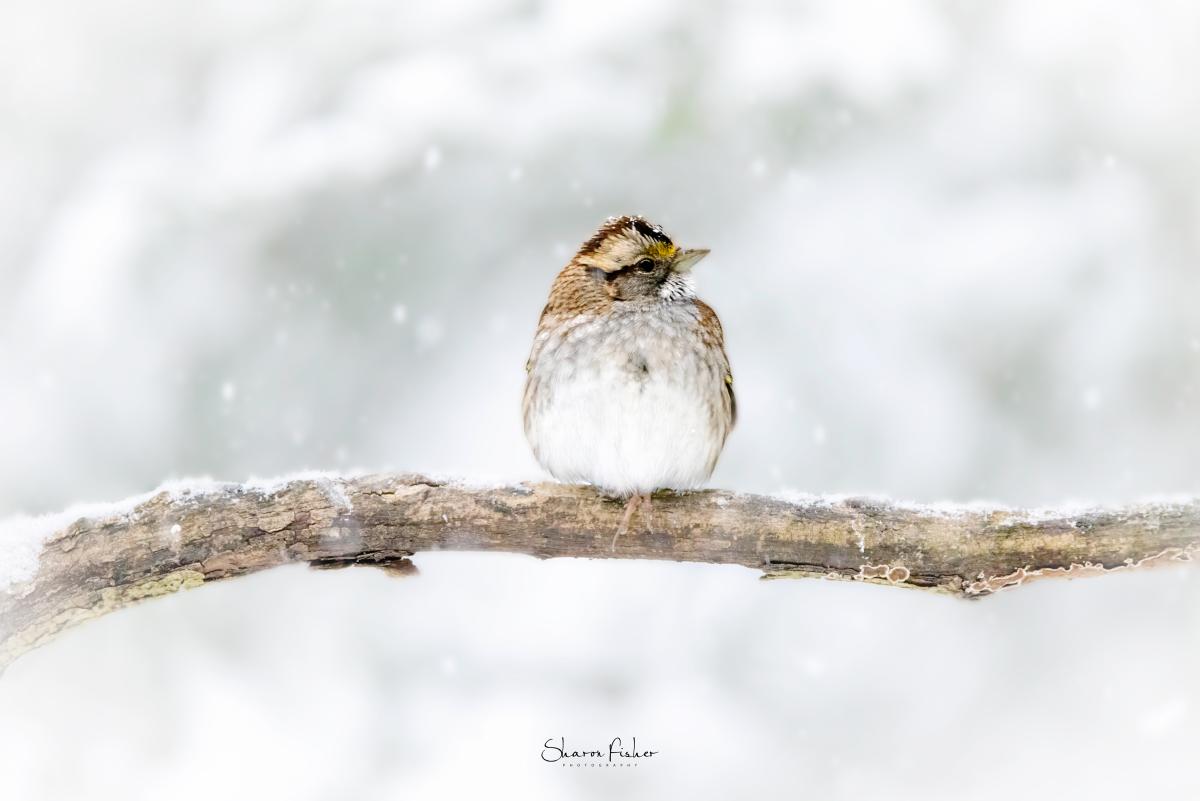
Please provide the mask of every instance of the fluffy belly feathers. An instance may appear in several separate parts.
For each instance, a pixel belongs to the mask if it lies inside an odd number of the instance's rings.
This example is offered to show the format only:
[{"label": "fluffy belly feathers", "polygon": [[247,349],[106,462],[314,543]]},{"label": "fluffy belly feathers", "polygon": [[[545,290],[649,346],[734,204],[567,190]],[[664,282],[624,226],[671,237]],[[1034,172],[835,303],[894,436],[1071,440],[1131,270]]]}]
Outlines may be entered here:
[{"label": "fluffy belly feathers", "polygon": [[724,369],[706,358],[693,324],[669,333],[651,319],[631,327],[628,320],[616,327],[600,324],[579,327],[557,342],[546,342],[532,365],[526,400],[526,431],[539,462],[557,479],[569,482],[587,482],[618,495],[650,492],[659,488],[690,489],[701,485],[710,477],[728,431],[728,421],[720,420],[720,395],[724,390]]}]

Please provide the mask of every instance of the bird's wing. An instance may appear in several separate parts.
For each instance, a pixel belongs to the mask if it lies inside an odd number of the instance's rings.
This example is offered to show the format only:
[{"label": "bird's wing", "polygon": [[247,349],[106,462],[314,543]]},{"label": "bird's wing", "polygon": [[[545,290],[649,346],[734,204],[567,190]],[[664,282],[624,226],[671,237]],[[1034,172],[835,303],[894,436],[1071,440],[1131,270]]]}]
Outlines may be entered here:
[{"label": "bird's wing", "polygon": [[732,370],[724,346],[723,328],[714,310],[700,299],[694,301],[699,313],[699,320],[702,334],[707,344],[714,345],[719,355],[720,365],[724,372],[723,378],[728,403],[729,426],[731,430],[736,423],[737,415],[736,395],[734,391]]}]

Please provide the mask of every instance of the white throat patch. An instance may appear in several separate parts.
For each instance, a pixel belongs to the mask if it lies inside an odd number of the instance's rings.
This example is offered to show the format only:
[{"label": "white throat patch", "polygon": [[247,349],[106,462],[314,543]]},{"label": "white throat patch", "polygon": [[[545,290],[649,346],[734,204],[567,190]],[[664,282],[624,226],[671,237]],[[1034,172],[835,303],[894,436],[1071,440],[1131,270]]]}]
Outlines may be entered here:
[{"label": "white throat patch", "polygon": [[660,288],[660,296],[663,300],[672,301],[691,299],[695,298],[695,282],[693,276],[672,272],[664,281]]}]

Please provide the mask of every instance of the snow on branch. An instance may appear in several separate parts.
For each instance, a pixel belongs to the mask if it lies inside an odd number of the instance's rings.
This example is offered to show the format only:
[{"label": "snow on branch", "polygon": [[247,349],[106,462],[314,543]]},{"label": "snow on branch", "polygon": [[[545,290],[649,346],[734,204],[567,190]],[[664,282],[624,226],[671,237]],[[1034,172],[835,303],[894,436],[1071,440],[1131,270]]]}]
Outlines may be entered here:
[{"label": "snow on branch", "polygon": [[41,518],[22,518],[0,523],[0,668],[71,625],[143,599],[284,564],[302,562],[321,569],[367,564],[400,575],[416,572],[410,557],[433,550],[502,551],[549,557],[654,559],[742,565],[762,571],[765,577],[824,577],[919,588],[974,598],[1047,577],[1075,577],[1192,560],[1200,555],[1200,501],[1153,503],[1125,508],[1031,512],[971,507],[928,507],[854,498],[792,500],[719,491],[655,495],[652,519],[637,522],[613,544],[624,504],[584,487],[550,484],[479,488],[410,474],[344,477],[318,475],[297,477],[266,484],[177,484],[111,507],[91,506]]}]

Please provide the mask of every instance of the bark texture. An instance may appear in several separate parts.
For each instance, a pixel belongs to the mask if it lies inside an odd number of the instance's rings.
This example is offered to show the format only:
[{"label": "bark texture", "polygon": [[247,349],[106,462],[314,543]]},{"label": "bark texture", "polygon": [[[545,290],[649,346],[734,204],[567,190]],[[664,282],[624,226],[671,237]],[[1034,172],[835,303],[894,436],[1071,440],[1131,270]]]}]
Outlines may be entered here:
[{"label": "bark texture", "polygon": [[920,588],[965,597],[980,597],[1046,577],[1073,577],[1194,560],[1200,553],[1200,502],[1168,503],[1064,513],[908,506],[867,499],[818,499],[799,501],[719,491],[655,495],[652,520],[639,519],[614,543],[624,505],[585,487],[546,484],[480,488],[410,474],[299,478],[272,486],[219,485],[163,491],[124,511],[77,519],[46,537],[34,575],[0,591],[0,668],[71,625],[143,599],[288,563],[304,562],[321,569],[367,564],[401,575],[415,572],[411,556],[433,550],[505,551],[540,557],[630,558],[736,564],[763,571],[764,577],[825,577]]}]

